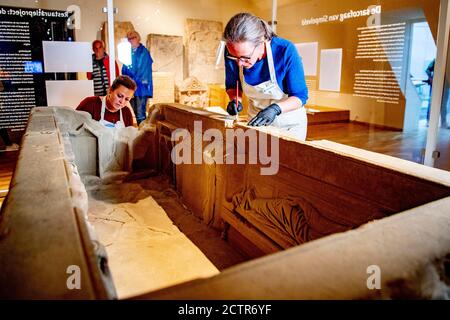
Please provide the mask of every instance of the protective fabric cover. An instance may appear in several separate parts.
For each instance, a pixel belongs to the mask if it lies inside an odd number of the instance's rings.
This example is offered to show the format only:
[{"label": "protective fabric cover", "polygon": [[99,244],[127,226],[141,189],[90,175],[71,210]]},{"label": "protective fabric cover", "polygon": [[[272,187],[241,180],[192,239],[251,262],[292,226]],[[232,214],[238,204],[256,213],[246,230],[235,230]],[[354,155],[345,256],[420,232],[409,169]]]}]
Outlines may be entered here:
[{"label": "protective fabric cover", "polygon": [[[88,171],[80,170],[80,174],[96,175],[103,180],[120,179],[128,175],[133,169],[133,160],[143,157],[147,155],[151,146],[148,142],[154,137],[154,128],[147,126],[143,126],[138,129],[133,127],[117,128],[106,128],[97,121],[93,120],[89,114],[85,112],[75,111],[70,108],[61,108],[59,107],[54,109],[57,120],[63,135],[69,135],[77,166]],[[82,143],[77,143],[78,139]]]}]

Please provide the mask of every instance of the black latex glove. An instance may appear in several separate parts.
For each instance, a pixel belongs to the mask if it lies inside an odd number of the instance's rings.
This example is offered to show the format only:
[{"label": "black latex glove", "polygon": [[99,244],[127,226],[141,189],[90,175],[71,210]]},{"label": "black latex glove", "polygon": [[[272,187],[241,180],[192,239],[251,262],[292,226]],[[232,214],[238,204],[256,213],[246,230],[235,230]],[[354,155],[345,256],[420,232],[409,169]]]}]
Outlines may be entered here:
[{"label": "black latex glove", "polygon": [[228,114],[232,115],[232,116],[236,115],[243,110],[243,107],[241,102],[239,100],[238,105],[237,107],[235,101],[235,100],[233,100],[229,102],[227,106],[227,110]]},{"label": "black latex glove", "polygon": [[253,126],[267,126],[271,124],[272,124],[276,117],[276,116],[280,115],[282,111],[280,107],[276,104],[272,104],[267,107],[259,112],[256,116],[249,121],[248,125]]}]

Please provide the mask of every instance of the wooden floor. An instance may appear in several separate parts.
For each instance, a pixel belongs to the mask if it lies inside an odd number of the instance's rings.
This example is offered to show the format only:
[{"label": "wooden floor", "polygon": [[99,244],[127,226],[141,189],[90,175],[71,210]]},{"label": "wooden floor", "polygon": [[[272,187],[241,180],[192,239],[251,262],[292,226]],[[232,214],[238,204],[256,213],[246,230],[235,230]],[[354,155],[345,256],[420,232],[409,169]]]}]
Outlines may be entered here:
[{"label": "wooden floor", "polygon": [[310,106],[307,109],[308,126],[314,124],[314,125],[321,124],[330,123],[349,122],[350,118],[350,111],[346,110],[333,108],[320,106]]},{"label": "wooden floor", "polygon": [[12,178],[12,174],[13,174],[18,157],[20,151],[10,151],[6,152],[0,152],[0,208],[9,189],[9,185]]},{"label": "wooden floor", "polygon": [[[419,163],[423,163],[422,149],[424,148],[426,141],[426,127],[422,127],[415,132],[407,133],[376,128],[361,124],[349,122],[351,123],[337,123],[313,125],[308,126],[308,131],[307,140],[317,140],[324,139],[372,151],[401,158]],[[18,151],[11,151],[7,152],[0,152],[0,207],[6,196],[19,153]],[[450,129],[441,129],[439,133],[437,149],[441,152],[440,156],[435,163],[435,167],[445,170],[450,171]]]},{"label": "wooden floor", "polygon": [[[419,163],[423,163],[423,158],[422,149],[425,149],[426,139],[427,127],[423,126],[416,131],[407,133],[391,130],[381,129],[363,124],[350,122],[348,123],[337,123],[314,125],[308,126],[307,140],[319,140],[324,139],[392,156]],[[435,162],[435,167],[444,170],[450,171],[450,129],[440,129],[438,137],[437,150],[440,150],[440,157]]]}]

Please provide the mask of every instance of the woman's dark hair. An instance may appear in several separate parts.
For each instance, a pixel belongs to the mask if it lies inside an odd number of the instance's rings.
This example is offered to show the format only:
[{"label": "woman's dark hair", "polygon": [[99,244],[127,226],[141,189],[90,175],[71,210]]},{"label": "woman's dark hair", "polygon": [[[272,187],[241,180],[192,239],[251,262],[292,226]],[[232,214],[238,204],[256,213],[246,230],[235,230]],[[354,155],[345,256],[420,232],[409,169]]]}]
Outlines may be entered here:
[{"label": "woman's dark hair", "polygon": [[137,87],[137,86],[133,79],[132,79],[128,76],[124,75],[120,75],[114,80],[111,86],[111,91],[113,91],[122,85],[123,86],[131,90],[135,91]]},{"label": "woman's dark hair", "polygon": [[227,24],[224,31],[223,36],[223,40],[228,43],[250,42],[256,45],[264,41],[268,41],[275,37],[276,35],[268,24],[267,22],[256,16],[250,13],[239,13],[232,17]]}]

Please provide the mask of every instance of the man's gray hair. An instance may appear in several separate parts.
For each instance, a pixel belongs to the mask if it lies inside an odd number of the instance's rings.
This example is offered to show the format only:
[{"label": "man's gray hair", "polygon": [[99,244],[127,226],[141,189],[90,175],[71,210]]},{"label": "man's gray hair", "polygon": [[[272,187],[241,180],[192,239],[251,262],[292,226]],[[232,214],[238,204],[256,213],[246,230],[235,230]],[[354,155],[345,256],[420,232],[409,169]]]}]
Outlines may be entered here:
[{"label": "man's gray hair", "polygon": [[130,30],[132,31],[128,31],[127,34],[127,38],[132,38],[130,37],[136,36],[136,37],[140,43],[141,40],[141,38],[140,34],[136,31],[134,30]]},{"label": "man's gray hair", "polygon": [[239,13],[232,17],[227,24],[224,31],[223,36],[223,40],[228,43],[250,42],[256,45],[264,41],[268,41],[272,39],[276,35],[268,24],[268,23],[256,16],[250,13]]}]

